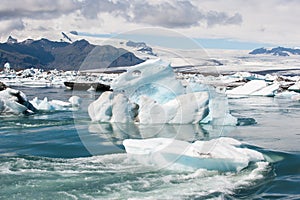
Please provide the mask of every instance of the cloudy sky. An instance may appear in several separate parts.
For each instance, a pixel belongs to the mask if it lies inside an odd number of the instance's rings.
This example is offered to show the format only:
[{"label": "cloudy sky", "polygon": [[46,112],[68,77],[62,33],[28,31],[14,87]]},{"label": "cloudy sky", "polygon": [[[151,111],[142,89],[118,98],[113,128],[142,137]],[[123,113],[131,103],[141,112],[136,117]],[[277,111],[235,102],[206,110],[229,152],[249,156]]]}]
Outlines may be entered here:
[{"label": "cloudy sky", "polygon": [[33,38],[46,37],[62,31],[67,32],[75,30],[82,33],[95,34],[117,34],[139,29],[154,27],[173,31],[198,40],[204,43],[211,43],[215,45],[245,45],[250,44],[259,45],[267,44],[294,47],[300,47],[300,28],[298,27],[300,16],[300,1],[296,0],[206,0],[177,1],[173,0],[150,0],[146,1],[140,0],[2,0],[0,6],[0,18],[1,24],[0,29],[1,37],[1,41],[5,41],[8,35],[23,39],[29,37]]}]

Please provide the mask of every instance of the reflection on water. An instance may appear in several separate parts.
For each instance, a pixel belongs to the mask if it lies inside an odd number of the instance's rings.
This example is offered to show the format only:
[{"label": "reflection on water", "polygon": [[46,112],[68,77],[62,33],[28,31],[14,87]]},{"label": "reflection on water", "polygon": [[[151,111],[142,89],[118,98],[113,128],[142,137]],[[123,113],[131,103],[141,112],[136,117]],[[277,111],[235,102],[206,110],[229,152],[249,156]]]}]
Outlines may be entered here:
[{"label": "reflection on water", "polygon": [[178,140],[191,142],[199,140],[207,140],[218,137],[223,136],[235,129],[235,127],[229,126],[214,126],[210,125],[188,124],[155,124],[149,125],[130,123],[89,123],[88,133],[86,130],[79,127],[77,129],[78,134],[81,140],[84,145],[92,155],[100,155],[109,153],[113,153],[124,152],[123,141],[126,139],[136,139],[159,138],[170,138]]}]

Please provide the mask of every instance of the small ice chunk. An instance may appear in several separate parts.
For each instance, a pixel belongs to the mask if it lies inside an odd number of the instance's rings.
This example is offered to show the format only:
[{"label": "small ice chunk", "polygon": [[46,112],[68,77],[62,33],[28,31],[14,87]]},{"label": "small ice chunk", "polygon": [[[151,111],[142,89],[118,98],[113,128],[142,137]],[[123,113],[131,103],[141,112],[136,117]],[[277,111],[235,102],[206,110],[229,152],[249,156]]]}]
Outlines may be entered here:
[{"label": "small ice chunk", "polygon": [[71,106],[78,106],[76,107],[80,106],[80,105],[82,102],[81,98],[77,96],[71,96],[68,101],[73,105]]},{"label": "small ice chunk", "polygon": [[40,100],[36,97],[32,100],[30,102],[37,110],[46,111],[66,111],[64,110],[70,111],[74,110],[73,106],[78,107],[80,104],[80,98],[75,96],[69,99],[69,102],[67,102],[59,100],[54,100],[48,101],[48,98],[46,97],[42,100]]},{"label": "small ice chunk", "polygon": [[291,99],[295,101],[300,101],[300,94],[295,95],[291,96]]},{"label": "small ice chunk", "polygon": [[288,88],[289,91],[293,91],[298,92],[300,91],[300,81],[297,82],[293,85]]}]

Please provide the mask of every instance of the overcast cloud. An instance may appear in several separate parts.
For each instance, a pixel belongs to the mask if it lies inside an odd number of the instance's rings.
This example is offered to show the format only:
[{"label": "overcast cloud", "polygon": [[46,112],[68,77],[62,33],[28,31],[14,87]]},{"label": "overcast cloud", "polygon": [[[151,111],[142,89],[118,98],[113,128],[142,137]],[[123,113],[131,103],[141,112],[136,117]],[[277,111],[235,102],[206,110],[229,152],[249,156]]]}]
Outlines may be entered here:
[{"label": "overcast cloud", "polygon": [[[115,16],[123,17],[127,22],[171,28],[183,27],[183,28],[205,24],[212,26],[218,24],[226,25],[227,24],[238,24],[242,23],[242,18],[240,14],[228,14],[224,12],[212,11],[200,11],[199,8],[188,1],[176,1],[170,2],[166,1],[151,4],[145,1],[138,0],[134,1],[89,0],[82,1],[70,0],[17,0],[13,1],[9,0],[1,1],[0,10],[0,20],[31,19],[39,20],[56,19],[63,15],[66,15],[78,11],[84,18],[91,19],[97,19],[100,13],[108,13]],[[16,27],[10,25],[6,27],[6,32],[9,32],[18,27]]]},{"label": "overcast cloud", "polygon": [[257,0],[248,1],[230,0],[225,1],[221,0],[208,1],[190,0],[180,0],[176,1],[172,0],[150,0],[146,1],[138,0],[33,0],[2,0],[0,6],[1,39],[9,34],[34,36],[32,35],[42,35],[48,31],[56,32],[76,30],[80,32],[101,33],[115,33],[151,26],[167,28],[178,31],[192,37],[205,38],[230,38],[240,40],[260,41],[278,43],[282,41],[288,41],[284,38],[289,38],[290,42],[295,45],[300,43],[298,28],[300,1],[290,0],[267,0],[263,1]]}]

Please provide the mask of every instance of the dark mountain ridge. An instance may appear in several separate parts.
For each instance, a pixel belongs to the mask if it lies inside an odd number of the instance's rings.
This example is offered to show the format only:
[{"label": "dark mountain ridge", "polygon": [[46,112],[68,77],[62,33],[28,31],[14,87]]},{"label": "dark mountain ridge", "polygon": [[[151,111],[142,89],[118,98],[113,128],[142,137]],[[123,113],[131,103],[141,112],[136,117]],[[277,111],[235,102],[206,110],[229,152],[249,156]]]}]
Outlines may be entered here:
[{"label": "dark mountain ridge", "polygon": [[277,47],[269,50],[265,48],[259,48],[254,50],[248,53],[253,55],[264,54],[268,54],[278,56],[290,56],[290,54],[293,55],[300,55],[300,49],[291,48],[281,47]]},{"label": "dark mountain ridge", "polygon": [[33,67],[40,68],[47,70],[53,69],[64,70],[94,69],[124,66],[131,66],[143,62],[143,60],[139,59],[132,53],[124,49],[115,47],[108,45],[100,46],[91,44],[85,40],[74,41],[73,43],[52,41],[44,38],[37,40],[28,39],[19,43],[15,38],[9,37],[8,41],[4,43],[0,43],[0,66],[2,66],[8,61],[13,69],[24,69]]}]

